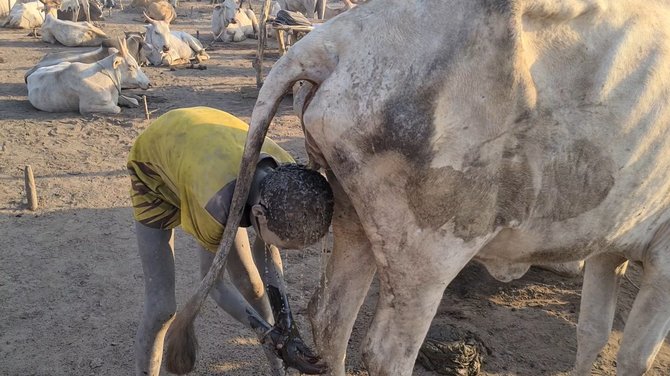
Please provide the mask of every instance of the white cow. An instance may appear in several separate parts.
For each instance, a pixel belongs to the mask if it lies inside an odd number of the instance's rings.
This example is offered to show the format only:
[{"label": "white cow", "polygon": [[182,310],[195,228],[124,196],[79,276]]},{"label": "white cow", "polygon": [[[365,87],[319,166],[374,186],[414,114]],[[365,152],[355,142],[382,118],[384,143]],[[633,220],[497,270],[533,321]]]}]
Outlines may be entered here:
[{"label": "white cow", "polygon": [[215,40],[219,39],[225,42],[238,42],[250,38],[257,38],[259,28],[257,19],[254,13],[251,9],[243,9],[239,8],[234,0],[225,0],[222,4],[214,6],[212,17],[212,30]]},{"label": "white cow", "polygon": [[[27,81],[27,77],[42,67],[54,65],[65,62],[93,63],[103,59],[117,52],[121,49],[121,43],[120,39],[113,39],[111,38],[104,41],[100,47],[92,50],[83,50],[79,49],[57,52],[50,52],[43,56],[38,63],[24,74],[24,81]],[[126,32],[126,50],[141,67],[147,60],[147,55],[151,53],[150,46],[145,42],[143,33],[130,32]],[[129,88],[124,86],[123,88]]]},{"label": "white cow", "polygon": [[[57,15],[59,19],[77,21],[89,21],[87,22],[104,20],[103,13],[103,5],[97,0],[86,0],[86,9],[82,4],[84,3],[79,4],[79,9],[73,8],[62,3]],[[81,2],[85,0],[77,0]],[[81,12],[82,8],[85,11]]]},{"label": "white cow", "polygon": [[8,17],[2,27],[28,29],[33,29],[41,26],[44,20],[44,4],[37,0],[26,3],[15,3],[11,9]]},{"label": "white cow", "polygon": [[99,46],[108,37],[105,32],[89,22],[76,22],[57,19],[57,8],[58,2],[53,3],[46,0],[46,5],[48,9],[46,17],[41,29],[41,40],[54,44],[57,42],[66,46],[74,47],[79,46]]},{"label": "white cow", "polygon": [[317,85],[304,113],[305,140],[311,160],[325,168],[335,192],[336,212],[333,218],[334,247],[320,287],[309,305],[315,339],[331,375],[344,375],[345,352],[354,321],[375,273],[381,285],[376,312],[363,344],[363,356],[369,375],[410,375],[417,354],[446,287],[469,260],[478,259],[498,279],[506,281],[521,277],[531,264],[587,259],[577,335],[576,375],[590,375],[592,363],[608,339],[614,316],[618,281],[629,259],[644,265],[643,281],[626,323],[617,361],[618,375],[642,375],[650,367],[670,328],[670,83],[670,3],[665,1],[603,0],[548,0],[452,1],[388,0],[367,2],[335,18],[308,34],[274,65],[259,94],[252,116],[248,139],[224,236],[210,271],[197,292],[172,323],[168,353],[189,353],[185,335],[223,266],[234,237],[263,138],[283,94],[298,80],[307,80]]},{"label": "white cow", "polygon": [[[78,111],[82,114],[95,112],[110,113],[119,113],[120,92],[122,87],[139,87],[144,89],[148,88],[149,80],[122,43],[122,50],[94,63],[65,62],[50,66],[41,67],[27,77],[28,99],[33,106],[40,110],[50,112],[61,112]],[[137,100],[130,98],[123,98],[135,106],[138,106]]]},{"label": "white cow", "polygon": [[148,57],[149,62],[154,66],[167,65],[173,65],[182,63],[186,63],[194,59],[200,62],[209,59],[209,57],[199,40],[187,33],[182,31],[170,31],[168,22],[151,19],[146,13],[144,15],[150,24],[145,26],[147,29],[145,37],[145,41],[151,46],[152,52]]},{"label": "white cow", "polygon": [[61,0],[59,10],[66,12],[72,13],[71,21],[75,21],[75,22],[79,20],[79,12],[83,11],[85,18],[86,22],[91,22],[90,7],[88,0]]},{"label": "white cow", "polygon": [[171,23],[176,17],[176,11],[175,9],[176,5],[164,0],[133,0],[130,5],[131,8],[136,9],[140,9],[149,15],[153,20],[162,20]]},{"label": "white cow", "polygon": [[55,65],[65,62],[93,63],[101,60],[119,51],[115,48],[104,47],[102,46],[99,48],[82,52],[80,51],[73,51],[51,52],[42,57],[42,59],[33,67],[24,74],[24,80],[27,84],[27,78],[38,69],[43,67]]}]

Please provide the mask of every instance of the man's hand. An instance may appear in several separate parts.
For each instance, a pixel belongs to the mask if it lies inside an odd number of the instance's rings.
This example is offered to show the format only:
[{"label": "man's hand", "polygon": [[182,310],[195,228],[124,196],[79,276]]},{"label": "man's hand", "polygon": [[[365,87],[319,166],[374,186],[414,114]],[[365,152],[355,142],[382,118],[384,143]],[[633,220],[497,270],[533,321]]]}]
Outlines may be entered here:
[{"label": "man's hand", "polygon": [[294,368],[303,373],[308,374],[322,374],[326,372],[328,368],[326,364],[320,361],[320,359],[303,341],[295,327],[287,330],[275,325],[265,339],[270,340],[274,351],[284,362],[285,366]]}]

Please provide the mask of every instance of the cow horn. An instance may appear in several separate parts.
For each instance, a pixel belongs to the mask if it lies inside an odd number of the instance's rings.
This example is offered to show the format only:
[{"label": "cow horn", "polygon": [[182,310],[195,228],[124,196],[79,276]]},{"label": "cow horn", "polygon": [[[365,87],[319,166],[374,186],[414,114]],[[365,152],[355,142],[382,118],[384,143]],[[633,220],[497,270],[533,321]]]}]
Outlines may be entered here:
[{"label": "cow horn", "polygon": [[120,55],[125,58],[128,54],[127,42],[125,38],[123,38],[119,37],[118,39],[120,51]]},{"label": "cow horn", "polygon": [[143,11],[143,14],[146,20],[150,23],[154,25],[155,25],[156,21],[157,20],[154,20],[150,17],[147,15],[145,11]]}]

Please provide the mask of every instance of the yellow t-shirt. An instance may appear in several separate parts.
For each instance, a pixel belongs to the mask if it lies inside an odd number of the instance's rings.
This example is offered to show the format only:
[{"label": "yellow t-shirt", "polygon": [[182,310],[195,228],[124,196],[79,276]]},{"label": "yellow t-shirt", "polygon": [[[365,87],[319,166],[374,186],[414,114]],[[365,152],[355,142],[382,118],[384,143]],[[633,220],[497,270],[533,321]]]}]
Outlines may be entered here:
[{"label": "yellow t-shirt", "polygon": [[[131,177],[131,195],[135,219],[146,226],[163,229],[170,229],[181,225],[186,232],[194,236],[206,249],[215,252],[220,242],[241,160],[248,129],[247,124],[227,112],[205,107],[194,107],[170,111],[157,119],[139,136],[131,149],[127,164]],[[265,158],[272,158],[278,163],[294,162],[293,158],[270,139],[266,138],[262,150]]]}]

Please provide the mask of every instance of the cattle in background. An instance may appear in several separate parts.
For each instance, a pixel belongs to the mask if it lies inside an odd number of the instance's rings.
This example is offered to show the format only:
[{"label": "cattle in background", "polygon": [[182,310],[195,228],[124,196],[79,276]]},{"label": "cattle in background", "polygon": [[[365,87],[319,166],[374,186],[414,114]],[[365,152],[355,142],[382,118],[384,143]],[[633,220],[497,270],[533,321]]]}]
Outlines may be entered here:
[{"label": "cattle in background", "polygon": [[0,18],[3,18],[9,16],[10,9],[15,5],[16,1],[17,0],[3,0],[1,1],[0,2]]},{"label": "cattle in background", "polygon": [[39,110],[50,112],[63,112],[78,111],[82,114],[98,112],[107,113],[120,113],[119,101],[124,99],[134,106],[138,105],[137,99],[129,98],[123,98],[120,93],[122,87],[132,88],[137,87],[144,89],[149,87],[149,80],[126,49],[125,42],[120,42],[121,50],[101,60],[94,63],[63,62],[58,64],[39,68],[27,77],[28,97],[31,104]]},{"label": "cattle in background", "polygon": [[145,42],[151,46],[152,51],[147,57],[150,63],[155,66],[166,65],[168,66],[186,63],[192,60],[196,60],[200,62],[207,60],[209,57],[199,40],[187,33],[182,31],[171,31],[167,22],[152,19],[148,15],[144,14],[146,19],[150,24],[145,26],[147,29],[145,36]]},{"label": "cattle in background", "polygon": [[[494,277],[505,282],[522,276],[532,264],[569,262],[586,259],[577,336],[575,375],[590,375],[594,360],[607,342],[614,319],[618,285],[629,260],[643,265],[643,280],[625,325],[616,363],[617,375],[643,375],[651,366],[670,329],[670,79],[670,3],[666,1],[608,0],[546,0],[450,1],[390,0],[369,2],[344,13],[310,32],[273,66],[260,91],[251,118],[247,142],[221,245],[207,278],[171,324],[167,353],[193,355],[193,346],[186,342],[193,320],[224,265],[238,225],[264,137],[283,94],[299,79],[315,83],[303,116],[306,146],[311,162],[325,169],[334,191],[333,248],[319,288],[309,306],[315,342],[332,375],[344,376],[347,345],[357,315],[376,273],[380,291],[375,314],[362,345],[364,362],[369,375],[411,376],[416,356],[447,286],[470,259],[480,261]],[[167,362],[170,369],[190,369],[175,358]]]},{"label": "cattle in background", "polygon": [[88,0],[60,0],[59,5],[57,10],[65,12],[72,17],[70,18],[58,17],[56,18],[74,21],[78,21],[80,13],[80,11],[83,11],[84,21],[91,22],[90,12],[90,8]]},{"label": "cattle in background", "polygon": [[254,13],[251,9],[242,9],[236,5],[235,0],[225,0],[222,4],[216,5],[213,10],[212,17],[212,30],[215,40],[219,39],[225,42],[238,42],[250,38],[257,38],[259,28],[257,19]]},{"label": "cattle in background", "polygon": [[53,44],[57,42],[66,46],[74,47],[79,46],[98,46],[108,37],[104,31],[98,28],[91,23],[87,22],[75,22],[57,19],[56,12],[56,7],[51,8],[51,5],[55,5],[59,3],[48,0],[39,0],[47,2],[48,11],[44,22],[41,28],[41,38],[42,40]]},{"label": "cattle in background", "polygon": [[[79,49],[75,51],[71,51],[51,52],[42,57],[38,63],[24,74],[24,80],[27,84],[27,77],[41,67],[56,65],[60,63],[67,62],[93,63],[101,60],[121,50],[121,39],[110,38],[104,41],[101,46],[96,49],[83,51]],[[132,32],[126,32],[126,52],[141,66],[149,61],[146,57],[150,52],[150,46],[144,40],[144,33]],[[123,83],[122,89],[132,88]]]},{"label": "cattle in background", "polygon": [[327,20],[332,18],[338,15],[354,8],[357,4],[349,0],[339,0],[337,6],[335,6],[332,3],[326,4],[326,7],[324,11],[324,19]]},{"label": "cattle in background", "polygon": [[324,19],[326,7],[327,0],[277,0],[281,9],[290,11],[299,12],[306,16],[308,18],[313,18]]},{"label": "cattle in background", "polygon": [[129,6],[134,9],[139,9],[148,15],[151,19],[156,20],[164,21],[170,24],[176,17],[176,12],[174,6],[170,3],[165,0],[133,0]]},{"label": "cattle in background", "polygon": [[89,21],[87,22],[103,20],[103,11],[102,4],[96,0],[69,0],[68,2],[63,1],[57,13],[57,18],[62,20],[81,21]]},{"label": "cattle in background", "polygon": [[31,29],[39,27],[43,24],[45,16],[44,11],[44,4],[38,0],[26,3],[15,3],[11,9],[9,15],[2,27],[27,29]]},{"label": "cattle in background", "polygon": [[152,54],[153,48],[145,40],[145,32],[125,32],[127,47],[128,51],[135,59],[140,66],[144,66],[149,64],[148,56]]}]

